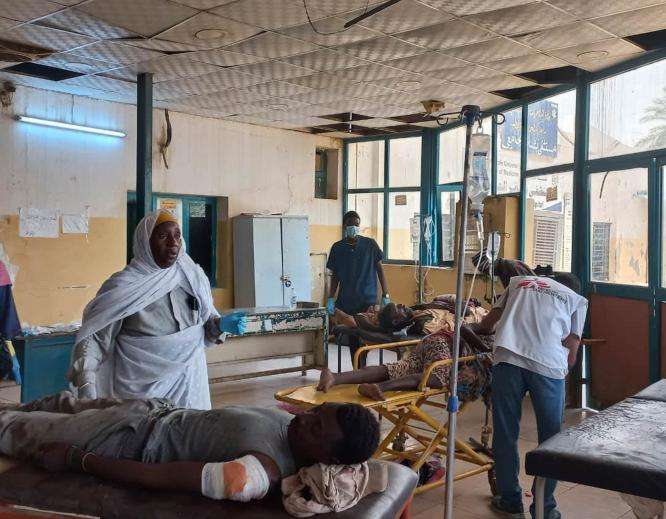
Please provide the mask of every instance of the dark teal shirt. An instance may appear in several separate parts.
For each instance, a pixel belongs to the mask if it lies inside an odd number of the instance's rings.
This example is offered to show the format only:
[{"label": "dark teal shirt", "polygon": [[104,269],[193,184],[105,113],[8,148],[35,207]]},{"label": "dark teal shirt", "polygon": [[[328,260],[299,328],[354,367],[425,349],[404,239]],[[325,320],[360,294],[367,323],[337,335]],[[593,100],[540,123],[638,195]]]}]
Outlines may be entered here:
[{"label": "dark teal shirt", "polygon": [[367,307],[375,304],[377,300],[377,264],[383,260],[383,252],[376,242],[370,238],[358,236],[355,244],[351,244],[345,239],[337,242],[332,246],[326,267],[333,272],[340,282],[340,286],[336,302],[336,307],[348,314],[352,314],[364,311]]}]

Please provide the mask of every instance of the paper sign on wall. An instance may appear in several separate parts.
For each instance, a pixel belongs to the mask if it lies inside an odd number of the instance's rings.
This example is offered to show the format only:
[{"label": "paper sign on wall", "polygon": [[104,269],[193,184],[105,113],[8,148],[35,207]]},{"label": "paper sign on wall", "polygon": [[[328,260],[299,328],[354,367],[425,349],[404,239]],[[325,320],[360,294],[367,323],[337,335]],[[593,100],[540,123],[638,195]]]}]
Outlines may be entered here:
[{"label": "paper sign on wall", "polygon": [[62,214],[62,230],[63,234],[89,234],[89,208],[86,208],[85,212],[81,214]]},{"label": "paper sign on wall", "polygon": [[206,218],[206,205],[204,201],[193,201],[189,203],[190,218]]},{"label": "paper sign on wall", "polygon": [[59,238],[59,214],[57,210],[53,210],[34,208],[19,208],[19,237]]},{"label": "paper sign on wall", "polygon": [[164,210],[170,212],[178,221],[179,225],[182,229],[183,220],[182,216],[183,212],[182,204],[182,200],[177,199],[173,198],[166,198],[159,197],[157,200],[157,206],[159,210]]}]

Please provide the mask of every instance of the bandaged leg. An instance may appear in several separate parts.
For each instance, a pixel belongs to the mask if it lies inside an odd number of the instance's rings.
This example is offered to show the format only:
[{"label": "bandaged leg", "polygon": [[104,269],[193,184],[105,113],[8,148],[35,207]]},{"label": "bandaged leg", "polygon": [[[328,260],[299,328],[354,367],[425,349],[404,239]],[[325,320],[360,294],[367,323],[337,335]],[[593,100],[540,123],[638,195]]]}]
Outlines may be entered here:
[{"label": "bandaged leg", "polygon": [[270,485],[269,477],[259,460],[255,456],[247,455],[235,460],[221,463],[209,463],[205,465],[202,474],[202,495],[214,499],[225,499],[244,502],[263,498],[268,492]]}]

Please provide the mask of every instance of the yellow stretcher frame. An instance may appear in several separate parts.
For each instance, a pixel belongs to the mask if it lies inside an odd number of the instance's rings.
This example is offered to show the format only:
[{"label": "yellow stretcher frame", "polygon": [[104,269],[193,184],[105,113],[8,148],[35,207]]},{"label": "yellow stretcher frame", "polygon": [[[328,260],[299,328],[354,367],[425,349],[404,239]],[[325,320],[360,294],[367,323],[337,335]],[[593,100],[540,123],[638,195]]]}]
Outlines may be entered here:
[{"label": "yellow stretcher frame", "polygon": [[[434,401],[434,397],[443,395],[445,402],[448,395],[448,388],[437,389],[429,388],[427,384],[433,370],[439,367],[451,365],[453,361],[449,359],[431,363],[423,374],[417,390],[413,391],[385,391],[386,400],[380,401],[371,400],[358,394],[356,384],[339,385],[331,388],[327,393],[317,392],[314,385],[288,388],[274,393],[277,400],[307,409],[327,402],[346,403],[356,403],[373,410],[394,425],[383,439],[373,457],[398,462],[410,460],[412,469],[418,473],[421,466],[435,453],[445,456],[448,442],[448,421],[440,422],[422,408],[426,405],[446,410],[446,403]],[[490,457],[473,449],[467,442],[454,438],[456,459],[476,466],[455,476],[456,481],[487,472],[492,490],[494,490],[494,462]],[[357,369],[359,358],[363,353],[377,349],[393,349],[413,346],[419,343],[419,339],[399,342],[362,346],[356,351],[353,361],[354,369]],[[412,438],[416,445],[405,450],[397,450],[391,445],[398,436]],[[417,487],[415,494],[445,485],[445,477],[439,480]],[[459,364],[476,360],[478,355],[460,357]],[[465,407],[464,402],[459,409],[461,413]]]}]

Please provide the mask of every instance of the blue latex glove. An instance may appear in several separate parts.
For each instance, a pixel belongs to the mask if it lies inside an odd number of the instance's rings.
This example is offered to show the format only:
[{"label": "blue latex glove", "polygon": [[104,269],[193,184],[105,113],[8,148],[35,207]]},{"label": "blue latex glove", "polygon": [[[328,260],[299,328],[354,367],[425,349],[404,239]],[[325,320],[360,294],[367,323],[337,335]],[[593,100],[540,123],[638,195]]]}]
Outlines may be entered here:
[{"label": "blue latex glove", "polygon": [[391,302],[389,297],[383,296],[381,300],[381,306],[382,308],[389,304]]},{"label": "blue latex glove", "polygon": [[238,336],[242,335],[246,332],[247,318],[245,312],[235,312],[220,316],[219,326],[220,331],[232,334]]},{"label": "blue latex glove", "polygon": [[334,315],[335,313],[335,302],[334,298],[330,297],[329,297],[327,301],[327,311],[329,315]]}]

